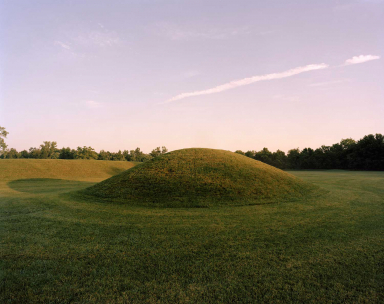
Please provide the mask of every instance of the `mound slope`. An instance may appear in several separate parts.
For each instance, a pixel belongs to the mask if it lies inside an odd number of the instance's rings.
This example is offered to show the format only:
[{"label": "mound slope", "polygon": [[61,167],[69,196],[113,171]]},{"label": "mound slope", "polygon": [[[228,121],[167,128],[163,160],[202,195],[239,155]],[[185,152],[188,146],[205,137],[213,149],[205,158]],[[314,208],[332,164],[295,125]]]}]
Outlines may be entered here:
[{"label": "mound slope", "polygon": [[99,183],[82,191],[83,194],[122,202],[147,205],[180,206],[203,206],[236,204],[252,204],[266,202],[276,199],[290,199],[308,194],[314,187],[298,178],[281,170],[263,163],[229,151],[198,148],[190,148],[171,152],[139,165]]},{"label": "mound slope", "polygon": [[191,148],[171,152],[134,167],[82,191],[82,194],[94,196],[100,198],[127,203],[148,205],[177,206],[183,207],[194,206],[204,206],[238,204],[251,204],[267,202],[276,199],[289,199],[306,195],[313,190],[313,186],[286,172],[263,163],[229,151],[199,148]]},{"label": "mound slope", "polygon": [[51,159],[0,159],[0,180],[9,180],[35,178],[46,178],[75,180],[84,180],[82,179],[99,181],[120,173],[136,165],[132,162],[120,161],[82,160],[73,160]]}]

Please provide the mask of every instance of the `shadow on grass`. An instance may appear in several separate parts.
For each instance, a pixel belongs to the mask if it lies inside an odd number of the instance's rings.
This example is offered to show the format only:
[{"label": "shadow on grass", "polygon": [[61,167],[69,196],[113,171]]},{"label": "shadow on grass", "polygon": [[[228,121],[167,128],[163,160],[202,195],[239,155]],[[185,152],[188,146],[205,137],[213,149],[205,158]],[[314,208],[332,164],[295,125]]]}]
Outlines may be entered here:
[{"label": "shadow on grass", "polygon": [[211,208],[230,207],[255,206],[277,204],[297,202],[310,199],[319,198],[329,193],[330,192],[323,189],[318,189],[302,197],[289,197],[267,198],[252,198],[239,196],[236,200],[231,197],[217,197],[213,196],[209,198],[195,197],[176,197],[172,196],[164,197],[157,197],[157,199],[149,199],[145,197],[127,198],[128,199],[116,198],[107,198],[99,197],[87,194],[86,191],[76,191],[64,193],[60,197],[74,201],[86,203],[112,204],[119,205],[124,205],[147,208]]},{"label": "shadow on grass", "polygon": [[96,184],[92,182],[78,181],[57,179],[42,178],[35,178],[31,179],[21,179],[12,181],[7,184],[12,189],[19,192],[40,194],[41,193],[59,193],[79,190]]},{"label": "shadow on grass", "polygon": [[107,173],[111,175],[112,176],[117,175],[121,173],[131,169],[135,167],[136,166],[143,164],[142,162],[130,162],[133,164],[132,167],[127,169],[127,168],[112,167],[108,169]]}]

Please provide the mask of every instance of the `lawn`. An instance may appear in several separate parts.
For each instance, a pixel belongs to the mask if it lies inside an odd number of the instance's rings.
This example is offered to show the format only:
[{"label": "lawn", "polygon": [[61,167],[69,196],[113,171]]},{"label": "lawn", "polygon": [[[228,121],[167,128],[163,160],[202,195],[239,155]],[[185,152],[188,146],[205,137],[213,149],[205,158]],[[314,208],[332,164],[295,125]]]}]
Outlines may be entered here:
[{"label": "lawn", "polygon": [[[206,208],[153,208],[110,203],[75,200],[67,192],[82,189],[133,166],[127,162],[68,161],[64,163],[53,159],[50,164],[16,163],[22,160],[14,160],[13,164],[0,160],[0,303],[245,303],[379,303],[384,301],[384,172],[310,171],[295,171],[291,173],[326,190],[322,195],[299,200],[262,205]],[[65,172],[61,169],[70,166],[74,168]]]}]

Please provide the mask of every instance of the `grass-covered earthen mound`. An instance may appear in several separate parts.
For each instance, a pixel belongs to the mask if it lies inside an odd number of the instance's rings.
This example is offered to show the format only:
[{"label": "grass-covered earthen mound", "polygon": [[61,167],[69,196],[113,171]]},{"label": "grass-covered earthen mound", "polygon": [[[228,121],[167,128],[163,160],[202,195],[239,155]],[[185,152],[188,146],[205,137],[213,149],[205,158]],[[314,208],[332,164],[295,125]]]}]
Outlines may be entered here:
[{"label": "grass-covered earthen mound", "polygon": [[5,180],[11,180],[44,178],[72,180],[100,181],[125,171],[131,167],[135,166],[136,162],[118,161],[84,160],[47,159],[0,159],[0,181]]},{"label": "grass-covered earthen mound", "polygon": [[174,151],[153,159],[86,189],[80,192],[84,195],[131,204],[183,207],[200,206],[255,204],[301,197],[311,192],[313,186],[286,172],[263,163],[229,151],[199,148],[192,148]]}]

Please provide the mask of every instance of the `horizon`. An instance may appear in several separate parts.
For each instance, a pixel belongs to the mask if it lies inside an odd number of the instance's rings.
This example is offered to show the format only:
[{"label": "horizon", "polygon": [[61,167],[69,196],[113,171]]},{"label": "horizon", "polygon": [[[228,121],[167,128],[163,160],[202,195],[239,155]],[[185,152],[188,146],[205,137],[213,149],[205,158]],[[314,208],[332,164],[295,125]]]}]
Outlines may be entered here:
[{"label": "horizon", "polygon": [[75,2],[68,0],[59,2],[41,1],[34,3],[22,0],[0,4],[1,24],[0,125],[9,132],[6,145],[19,151],[37,147],[45,141],[56,141],[60,147],[90,146],[97,151],[134,150],[137,146],[147,153],[159,146],[166,146],[169,151],[193,147],[200,147],[236,151],[260,150],[265,147],[271,151],[310,147],[314,150],[322,145],[329,146],[347,138],[358,140],[369,134],[384,133],[384,87],[383,51],[384,47],[384,0],[328,1],[317,3],[307,1],[258,3],[251,1],[196,1],[190,3],[175,1],[93,1]]},{"label": "horizon", "polygon": [[[117,153],[126,151],[130,152],[135,150],[139,148],[141,152],[146,153],[144,154],[149,154],[153,151],[159,148],[166,148],[167,152],[166,153],[175,151],[179,150],[192,149],[200,149],[198,148],[206,149],[210,149],[226,151],[235,152],[244,152],[242,153],[251,152],[259,152],[266,148],[272,153],[276,152],[281,151],[288,155],[289,151],[298,149],[301,151],[308,148],[314,150],[322,148],[323,146],[330,147],[339,144],[344,140],[353,139],[357,144],[361,140],[367,136],[374,135],[372,136],[380,135],[384,135],[380,133],[374,134],[367,134],[361,138],[357,139],[351,138],[344,138],[332,144],[328,145],[321,145],[317,147],[294,147],[287,149],[289,150],[284,150],[280,149],[272,150],[267,147],[263,147],[257,150],[253,149],[243,150],[239,149],[233,150],[229,150],[217,148],[195,147],[191,147],[183,148],[172,150],[169,149],[165,146],[160,146],[154,147],[146,151],[141,149],[141,147],[137,147],[126,149],[111,150],[103,149],[98,150],[91,146],[83,146],[85,145],[74,147],[65,146],[61,146],[55,141],[45,141],[36,146],[23,149],[17,150],[17,152],[28,151],[33,148],[38,149],[46,142],[52,143],[56,143],[56,149],[59,150],[70,148],[72,150],[77,150],[77,148],[93,148],[96,153],[107,152],[113,153]],[[14,149],[16,148],[8,146],[7,150]],[[7,140],[7,137],[4,138]]]}]

